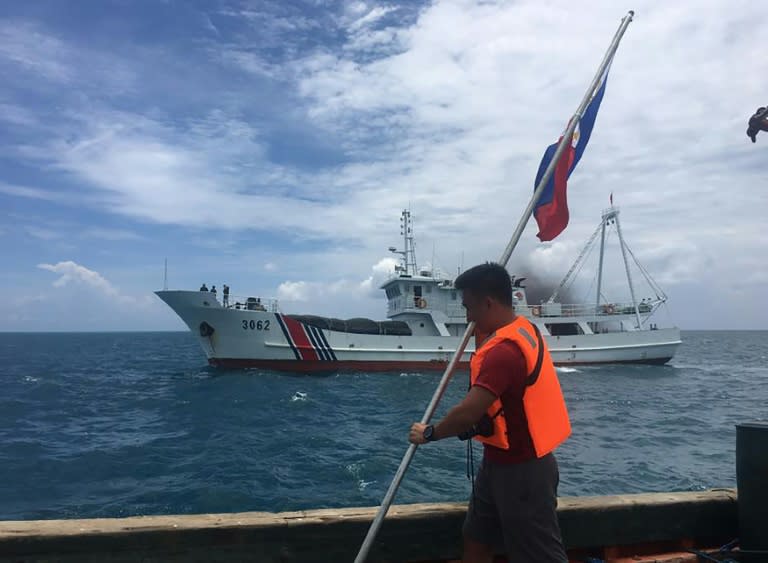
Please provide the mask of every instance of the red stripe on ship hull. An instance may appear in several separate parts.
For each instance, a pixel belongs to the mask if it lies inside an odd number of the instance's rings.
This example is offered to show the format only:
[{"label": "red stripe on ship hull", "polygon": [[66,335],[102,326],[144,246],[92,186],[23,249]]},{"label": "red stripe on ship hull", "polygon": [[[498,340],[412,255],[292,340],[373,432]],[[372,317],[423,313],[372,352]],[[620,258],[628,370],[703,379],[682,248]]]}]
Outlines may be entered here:
[{"label": "red stripe on ship hull", "polygon": [[[380,372],[393,371],[444,371],[449,362],[437,361],[359,361],[350,360],[342,361],[279,360],[257,359],[211,358],[209,364],[216,367],[233,368],[259,368],[300,373],[350,371]],[[457,369],[469,370],[469,362],[460,362]]]},{"label": "red stripe on ship hull", "polygon": [[304,330],[303,326],[300,322],[285,316],[282,317],[282,318],[288,329],[295,346],[304,361],[315,361],[320,360],[316,350],[309,340]]}]

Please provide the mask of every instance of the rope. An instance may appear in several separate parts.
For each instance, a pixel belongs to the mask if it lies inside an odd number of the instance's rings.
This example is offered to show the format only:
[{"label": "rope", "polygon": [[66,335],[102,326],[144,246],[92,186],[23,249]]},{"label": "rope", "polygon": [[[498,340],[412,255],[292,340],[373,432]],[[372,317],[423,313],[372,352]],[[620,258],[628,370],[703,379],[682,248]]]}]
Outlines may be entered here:
[{"label": "rope", "polygon": [[570,291],[571,286],[572,286],[587,262],[594,250],[596,246],[594,239],[589,246],[585,254],[582,256],[577,269],[571,272],[569,279],[562,285],[561,289],[566,291]]},{"label": "rope", "polygon": [[685,551],[696,555],[700,560],[709,561],[713,561],[719,563],[739,563],[732,559],[726,559],[724,560],[713,557],[701,551],[693,549],[686,549]]},{"label": "rope", "polygon": [[471,504],[474,511],[475,507],[474,499],[475,495],[475,481],[474,466],[473,453],[472,438],[467,439],[467,477],[471,482],[472,491],[471,498],[474,500]]},{"label": "rope", "polygon": [[734,556],[738,557],[740,555],[768,555],[768,551],[764,550],[748,550],[736,549],[739,545],[739,539],[737,538],[720,547],[715,554],[717,557],[707,553],[693,549],[686,549],[687,552],[692,553],[704,561],[714,561],[720,563],[739,563],[739,559],[733,559],[731,558],[723,559],[717,558],[720,556]]},{"label": "rope", "polygon": [[666,300],[667,296],[665,293],[651,275],[642,265],[628,246],[626,248],[633,260],[640,270],[644,277],[656,294],[656,298]]}]

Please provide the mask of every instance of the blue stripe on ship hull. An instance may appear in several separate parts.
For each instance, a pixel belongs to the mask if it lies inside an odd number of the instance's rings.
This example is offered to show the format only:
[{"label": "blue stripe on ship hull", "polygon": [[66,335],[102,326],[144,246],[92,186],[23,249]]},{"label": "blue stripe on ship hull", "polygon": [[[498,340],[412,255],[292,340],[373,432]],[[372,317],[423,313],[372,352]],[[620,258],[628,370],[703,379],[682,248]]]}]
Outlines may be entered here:
[{"label": "blue stripe on ship hull", "polygon": [[309,325],[302,324],[310,340],[310,341],[322,360],[327,361],[329,360],[328,354],[322,345],[319,341],[313,327]]},{"label": "blue stripe on ship hull", "polygon": [[329,356],[331,361],[338,361],[333,350],[328,343],[326,338],[323,332],[320,328],[313,327],[316,331],[319,339],[322,343],[326,350]]}]

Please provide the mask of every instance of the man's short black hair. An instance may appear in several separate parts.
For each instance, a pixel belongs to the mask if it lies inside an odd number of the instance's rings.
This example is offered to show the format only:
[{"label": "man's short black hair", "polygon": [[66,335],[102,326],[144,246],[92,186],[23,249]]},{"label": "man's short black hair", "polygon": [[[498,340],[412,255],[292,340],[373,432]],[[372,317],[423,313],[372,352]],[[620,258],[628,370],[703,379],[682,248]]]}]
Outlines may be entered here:
[{"label": "man's short black hair", "polygon": [[504,305],[512,307],[512,285],[509,273],[503,266],[497,263],[489,262],[470,268],[457,277],[453,284],[457,290],[468,290],[477,296],[494,298]]}]

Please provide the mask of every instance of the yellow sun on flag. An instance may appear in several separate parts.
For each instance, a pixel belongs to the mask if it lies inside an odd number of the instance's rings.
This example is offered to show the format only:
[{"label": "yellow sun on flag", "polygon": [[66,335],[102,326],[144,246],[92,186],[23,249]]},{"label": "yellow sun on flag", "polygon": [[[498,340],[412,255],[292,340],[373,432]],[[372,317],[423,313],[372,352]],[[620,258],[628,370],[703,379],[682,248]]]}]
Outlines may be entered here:
[{"label": "yellow sun on flag", "polygon": [[577,145],[580,137],[580,130],[579,126],[577,126],[573,133],[572,137],[571,144],[574,148]]}]

